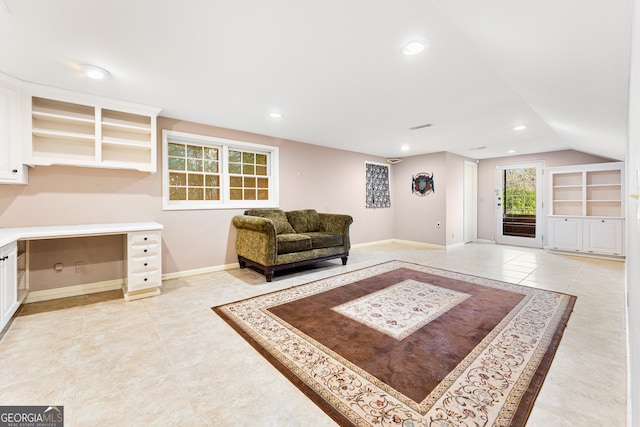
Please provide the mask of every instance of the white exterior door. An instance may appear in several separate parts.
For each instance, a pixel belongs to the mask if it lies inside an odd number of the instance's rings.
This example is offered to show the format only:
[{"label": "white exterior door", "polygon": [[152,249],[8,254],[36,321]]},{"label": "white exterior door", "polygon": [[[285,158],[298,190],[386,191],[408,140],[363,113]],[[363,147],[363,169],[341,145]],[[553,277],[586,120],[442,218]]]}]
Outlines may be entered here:
[{"label": "white exterior door", "polygon": [[542,248],[542,232],[543,228],[542,213],[543,189],[542,181],[543,162],[500,165],[496,167],[496,243]]}]

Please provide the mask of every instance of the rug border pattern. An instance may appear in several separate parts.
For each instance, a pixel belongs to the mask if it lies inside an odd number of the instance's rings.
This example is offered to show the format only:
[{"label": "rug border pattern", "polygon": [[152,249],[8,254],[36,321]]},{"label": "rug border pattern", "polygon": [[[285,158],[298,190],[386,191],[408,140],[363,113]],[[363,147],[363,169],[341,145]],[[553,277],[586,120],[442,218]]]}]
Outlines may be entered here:
[{"label": "rug border pattern", "polygon": [[[293,382],[304,391],[307,386],[320,397],[320,401],[307,394],[331,416],[342,424],[345,419],[356,425],[371,425],[384,419],[402,420],[406,425],[427,426],[435,422],[439,425],[486,425],[507,426],[512,422],[521,404],[521,399],[545,359],[552,360],[546,356],[551,345],[557,346],[561,335],[556,333],[559,324],[567,320],[576,298],[566,294],[502,282],[401,261],[391,261],[260,296],[213,308],[235,329],[255,341],[254,347],[271,360],[276,360],[299,380]],[[398,268],[406,268],[523,294],[525,297],[476,348],[465,357],[422,402],[415,402],[270,313],[268,308],[319,293]],[[361,401],[359,406],[325,385],[327,381],[333,381],[338,375],[344,384],[369,394],[366,398],[383,406],[375,409]],[[538,311],[545,309],[550,313],[545,325],[535,325],[529,310]],[[504,342],[513,345],[513,337],[524,332],[538,334],[533,336],[524,335],[522,342],[515,342],[518,350],[509,355]],[[319,366],[329,371],[328,379],[311,374]],[[473,407],[475,420],[465,419],[469,414],[466,405]],[[265,339],[261,331],[265,327],[275,339]],[[516,366],[507,366],[520,358],[529,361]],[[304,349],[301,353],[290,352],[291,348]],[[514,380],[511,369],[518,370]],[[328,403],[332,409],[322,405],[322,400]],[[308,360],[295,361],[301,355]],[[524,420],[528,416],[529,408],[524,415]],[[539,390],[539,386],[534,392],[534,398]],[[527,355],[519,355],[520,350]]]}]

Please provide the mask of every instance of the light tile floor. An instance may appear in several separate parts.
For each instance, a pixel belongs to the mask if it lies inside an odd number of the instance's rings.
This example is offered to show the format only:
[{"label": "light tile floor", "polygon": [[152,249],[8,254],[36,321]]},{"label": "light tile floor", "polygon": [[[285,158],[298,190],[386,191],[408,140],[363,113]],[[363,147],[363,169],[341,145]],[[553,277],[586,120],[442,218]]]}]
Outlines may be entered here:
[{"label": "light tile floor", "polygon": [[253,270],[232,270],[166,281],[161,296],[125,303],[119,291],[23,305],[0,341],[0,405],[64,405],[66,426],[333,426],[336,424],[282,376],[209,308],[215,306],[394,259],[402,260],[525,285],[569,293],[578,297],[575,309],[527,426],[593,426],[624,427],[626,422],[626,371],[624,263],[554,254],[539,250],[488,244],[470,244],[446,251],[399,244],[383,244],[353,248],[347,267],[338,260],[279,275],[270,283]]}]

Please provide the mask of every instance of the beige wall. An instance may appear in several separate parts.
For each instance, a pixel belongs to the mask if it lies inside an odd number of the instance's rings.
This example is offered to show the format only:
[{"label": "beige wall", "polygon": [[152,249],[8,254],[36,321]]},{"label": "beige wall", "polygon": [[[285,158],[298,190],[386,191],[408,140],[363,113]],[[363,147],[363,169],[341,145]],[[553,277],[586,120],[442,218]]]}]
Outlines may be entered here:
[{"label": "beige wall", "polygon": [[[362,154],[160,117],[158,121],[158,163],[161,170],[161,129],[170,129],[280,147],[280,208],[287,210],[313,208],[323,212],[348,213],[355,218],[350,232],[353,244],[396,239],[446,246],[463,243],[463,189],[464,157],[445,152],[409,157],[399,164],[391,166],[391,208],[369,209],[364,208],[364,161],[385,162],[380,158]],[[0,185],[0,227],[122,222],[156,221],[164,225],[163,238],[163,274],[186,271],[235,263],[235,230],[231,225],[231,218],[242,211],[237,209],[170,211],[162,211],[161,172],[153,174],[122,170],[51,166],[31,168],[27,186]],[[606,159],[572,151],[557,152],[480,161],[478,169],[478,237],[482,239],[494,239],[494,182],[496,165],[512,162],[544,160],[547,166],[602,162]],[[65,266],[73,267],[83,244],[78,239],[75,248],[49,242],[33,253],[32,265],[42,266],[42,274],[35,276],[43,289],[53,286],[63,277],[53,271],[53,264],[64,261]],[[424,197],[419,197],[411,193],[411,177],[420,172],[434,173],[435,192]],[[64,283],[73,284],[109,280],[121,274],[114,266],[110,274],[95,275],[101,268],[91,268],[90,263],[83,276],[76,276]],[[66,254],[77,254],[60,259],[63,247]],[[113,243],[114,253],[122,249]],[[100,257],[87,251],[87,257]]]},{"label": "beige wall", "polygon": [[464,243],[464,161],[469,159],[451,153],[447,153],[446,160],[447,167],[446,171],[447,175],[446,221],[446,245],[450,246]]},{"label": "beige wall", "polygon": [[[485,240],[496,240],[496,199],[495,195],[496,185],[496,166],[527,162],[544,161],[545,168],[558,166],[608,162],[613,160],[571,150],[560,151],[508,157],[480,160],[478,164],[478,239]],[[548,203],[546,194],[548,186],[547,176],[545,173],[543,186],[544,208],[544,214],[546,217]],[[546,238],[542,244],[546,245]]]},{"label": "beige wall", "polygon": [[[402,240],[440,245],[444,246],[446,242],[446,200],[447,196],[446,173],[446,152],[416,156],[405,158],[402,162],[392,166],[392,204],[395,208],[394,229],[394,238]],[[424,196],[417,196],[411,192],[412,177],[421,172],[432,173],[434,178],[434,192]],[[436,228],[436,221],[441,222],[441,228]]]},{"label": "beige wall", "polygon": [[[120,235],[109,236],[35,240],[29,242],[29,279],[31,291],[44,290],[104,281],[122,279],[124,272],[124,237]],[[51,272],[56,263],[63,264],[60,272]]]},{"label": "beige wall", "polygon": [[[436,153],[409,157],[392,167],[392,175],[393,179],[392,204],[395,208],[394,227],[394,238],[404,240],[443,246],[449,246],[463,242],[463,207],[464,161],[469,159],[450,153],[440,152]],[[421,172],[432,173],[434,177],[434,192],[425,196],[417,196],[411,192],[411,183],[412,177]],[[435,227],[439,220],[440,228]]]},{"label": "beige wall", "polygon": [[[158,123],[158,173],[150,174],[133,171],[55,166],[30,168],[29,173],[29,184],[25,186],[0,185],[0,227],[12,227],[93,223],[156,221],[163,224],[163,274],[235,263],[235,230],[231,225],[231,218],[242,211],[230,209],[183,211],[163,211],[161,196],[161,129],[170,129],[276,146],[280,147],[280,206],[286,210],[313,208],[325,212],[349,213],[354,217],[351,233],[352,243],[362,243],[393,238],[393,209],[364,209],[364,161],[384,162],[381,158],[345,151],[165,118],[159,118]],[[34,263],[49,268],[49,274],[54,277],[53,264],[60,261],[54,245],[47,244],[48,251],[39,251]],[[112,275],[101,278],[92,277],[84,283],[113,279]]]}]

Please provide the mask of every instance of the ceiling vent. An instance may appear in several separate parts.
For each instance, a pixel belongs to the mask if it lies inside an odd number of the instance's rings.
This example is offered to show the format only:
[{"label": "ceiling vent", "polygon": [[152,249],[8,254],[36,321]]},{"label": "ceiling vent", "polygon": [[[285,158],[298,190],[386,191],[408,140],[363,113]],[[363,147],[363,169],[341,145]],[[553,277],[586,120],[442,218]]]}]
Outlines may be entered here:
[{"label": "ceiling vent", "polygon": [[386,158],[386,162],[390,164],[396,164],[401,162],[403,160],[399,158]]},{"label": "ceiling vent", "polygon": [[424,128],[431,127],[432,125],[431,123],[427,123],[427,124],[420,125],[408,128],[411,130],[416,130]]}]

